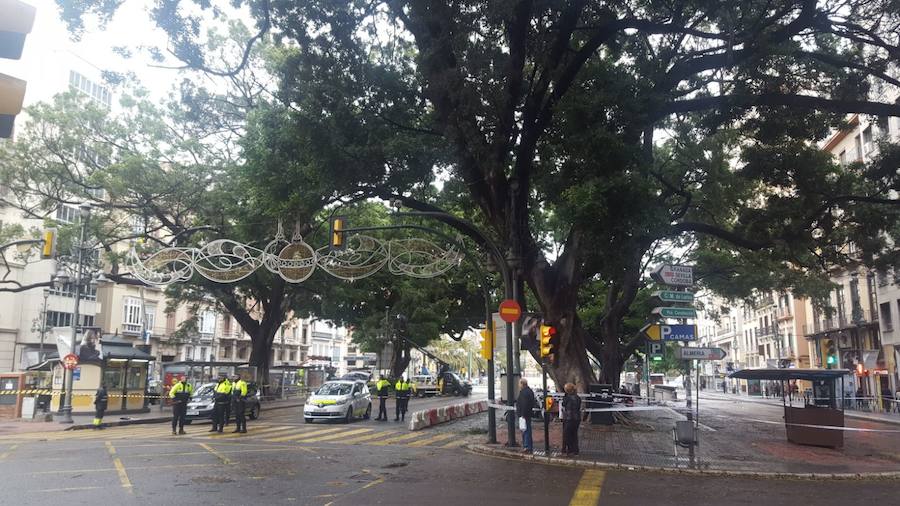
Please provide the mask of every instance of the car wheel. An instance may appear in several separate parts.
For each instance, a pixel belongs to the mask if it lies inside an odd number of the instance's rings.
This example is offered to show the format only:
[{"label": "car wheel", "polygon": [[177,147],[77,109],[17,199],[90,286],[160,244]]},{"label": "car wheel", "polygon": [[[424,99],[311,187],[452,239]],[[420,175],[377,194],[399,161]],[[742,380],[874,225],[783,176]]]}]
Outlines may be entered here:
[{"label": "car wheel", "polygon": [[345,418],[345,423],[351,423],[352,419],[353,419],[352,408],[348,408]]},{"label": "car wheel", "polygon": [[310,424],[314,422],[313,421],[312,418],[305,417],[304,419],[304,423]]},{"label": "car wheel", "polygon": [[250,412],[249,417],[252,420],[256,420],[259,418],[260,408],[257,404],[257,406],[252,407]]},{"label": "car wheel", "polygon": [[363,417],[363,418],[367,420],[370,419],[371,412],[372,406],[370,402],[367,406],[365,413]]}]

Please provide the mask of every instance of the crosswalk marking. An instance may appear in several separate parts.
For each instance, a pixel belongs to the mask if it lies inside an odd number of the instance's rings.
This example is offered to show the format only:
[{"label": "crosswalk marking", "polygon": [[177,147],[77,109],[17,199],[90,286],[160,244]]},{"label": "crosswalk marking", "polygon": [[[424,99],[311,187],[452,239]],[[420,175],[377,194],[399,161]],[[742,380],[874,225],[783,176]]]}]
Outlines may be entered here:
[{"label": "crosswalk marking", "polygon": [[416,438],[417,438],[423,435],[420,433],[414,433],[408,434],[372,443],[370,445],[379,446],[384,446],[392,444],[398,442]]},{"label": "crosswalk marking", "polygon": [[309,438],[305,437],[294,442],[305,443],[334,440],[344,438],[342,437],[357,435],[364,433],[370,432],[374,429],[354,429],[356,430],[341,431],[337,433]]},{"label": "crosswalk marking", "polygon": [[432,437],[420,440],[415,441],[407,444],[406,446],[413,447],[420,447],[428,445],[448,439],[458,435],[453,433],[445,433],[443,434],[439,434]]},{"label": "crosswalk marking", "polygon": [[381,432],[376,432],[369,434],[340,441],[340,443],[345,444],[353,444],[360,443],[371,440],[381,438],[387,438],[395,436],[397,433],[393,431],[385,431]]},{"label": "crosswalk marking", "polygon": [[316,435],[330,433],[338,431],[345,430],[341,428],[330,428],[326,429],[323,429],[308,431],[298,434],[297,433],[285,436],[274,438],[268,439],[268,438],[263,441],[272,442],[281,442],[294,440]]},{"label": "crosswalk marking", "polygon": [[273,427],[255,428],[250,428],[246,434],[242,433],[232,433],[209,436],[209,439],[225,439],[243,437],[253,437],[264,434],[268,437],[279,433],[296,429],[296,426],[277,426]]},{"label": "crosswalk marking", "polygon": [[466,439],[460,435],[460,437],[458,440],[442,445],[441,448],[455,448],[463,445],[467,443]]}]

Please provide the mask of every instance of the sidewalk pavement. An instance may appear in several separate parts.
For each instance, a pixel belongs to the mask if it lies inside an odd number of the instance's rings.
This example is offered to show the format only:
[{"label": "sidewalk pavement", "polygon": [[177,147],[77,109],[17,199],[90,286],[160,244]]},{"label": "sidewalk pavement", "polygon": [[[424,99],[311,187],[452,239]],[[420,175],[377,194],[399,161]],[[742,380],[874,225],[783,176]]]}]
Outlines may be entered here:
[{"label": "sidewalk pavement", "polygon": [[[705,398],[727,401],[757,403],[778,406],[782,406],[782,399],[758,397],[754,397],[738,394],[726,394],[704,390],[701,393],[701,401]],[[890,424],[900,425],[900,413],[891,413],[860,411],[853,409],[844,409],[845,418],[850,418]]]},{"label": "sidewalk pavement", "polygon": [[[77,414],[73,418],[73,424],[60,424],[59,417],[54,416],[52,421],[28,420],[21,419],[0,421],[0,435],[5,435],[34,432],[88,429],[93,427],[93,414]],[[150,412],[143,413],[106,415],[103,421],[104,426],[116,426],[140,424],[162,423],[171,421],[172,413],[169,407],[150,406]],[[305,398],[294,398],[285,400],[265,401],[261,404],[261,411],[285,409],[303,406]]]},{"label": "sidewalk pavement", "polygon": [[[845,445],[841,450],[790,444],[786,439],[784,426],[774,409],[762,409],[749,414],[744,406],[724,406],[712,411],[701,410],[701,425],[695,470],[717,474],[733,474],[755,476],[871,477],[876,476],[900,478],[900,429],[871,422],[848,422],[848,426],[877,430],[845,432]],[[554,461],[586,466],[606,466],[628,468],[686,470],[690,468],[687,449],[679,448],[675,458],[672,430],[676,420],[685,419],[673,409],[661,407],[652,411],[639,411],[616,414],[623,423],[610,426],[581,424],[579,434],[580,455],[564,458],[560,454],[562,425],[558,420],[550,423],[550,456]],[[534,455],[544,459],[543,422],[535,420],[533,425]],[[473,445],[473,450],[532,458],[500,445]],[[498,441],[506,442],[505,424],[498,423]],[[521,445],[521,432],[516,440]]]}]

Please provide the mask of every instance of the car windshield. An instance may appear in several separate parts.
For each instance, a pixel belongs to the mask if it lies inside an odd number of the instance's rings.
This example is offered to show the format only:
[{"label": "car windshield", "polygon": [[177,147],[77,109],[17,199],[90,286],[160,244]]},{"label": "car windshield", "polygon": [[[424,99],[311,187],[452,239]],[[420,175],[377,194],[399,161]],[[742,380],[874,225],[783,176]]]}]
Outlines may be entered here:
[{"label": "car windshield", "polygon": [[316,393],[316,395],[326,395],[330,396],[349,395],[351,391],[352,384],[348,383],[327,383],[322,385]]},{"label": "car windshield", "polygon": [[214,392],[214,385],[207,384],[200,387],[194,392],[193,397],[198,398],[212,397]]}]

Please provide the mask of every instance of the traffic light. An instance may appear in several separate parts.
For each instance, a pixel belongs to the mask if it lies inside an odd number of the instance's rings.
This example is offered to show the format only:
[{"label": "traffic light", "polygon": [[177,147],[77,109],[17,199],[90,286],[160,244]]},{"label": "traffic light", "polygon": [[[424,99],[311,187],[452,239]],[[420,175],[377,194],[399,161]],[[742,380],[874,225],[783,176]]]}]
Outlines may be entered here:
[{"label": "traffic light", "polygon": [[825,340],[826,356],[826,363],[829,369],[837,363],[837,357],[834,342],[833,340]]},{"label": "traffic light", "polygon": [[43,231],[42,236],[41,259],[51,259],[55,257],[56,253],[56,248],[57,228],[48,228]]},{"label": "traffic light", "polygon": [[[26,35],[31,32],[35,16],[35,8],[18,0],[0,0],[0,57],[8,59],[20,59]],[[12,134],[15,116],[21,112],[26,86],[26,81],[0,73],[0,138],[10,138]]]},{"label": "traffic light", "polygon": [[481,356],[486,360],[493,360],[493,336],[490,330],[484,329],[480,331],[482,337],[481,346]]},{"label": "traffic light", "polygon": [[332,250],[342,250],[346,248],[345,235],[346,217],[335,216],[330,218],[330,246]]},{"label": "traffic light", "polygon": [[542,324],[540,327],[540,355],[543,359],[556,353],[557,343],[556,330],[554,326],[550,324]]}]

